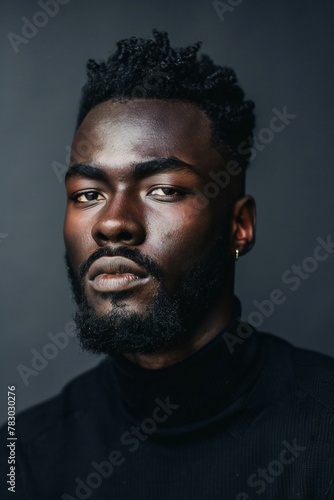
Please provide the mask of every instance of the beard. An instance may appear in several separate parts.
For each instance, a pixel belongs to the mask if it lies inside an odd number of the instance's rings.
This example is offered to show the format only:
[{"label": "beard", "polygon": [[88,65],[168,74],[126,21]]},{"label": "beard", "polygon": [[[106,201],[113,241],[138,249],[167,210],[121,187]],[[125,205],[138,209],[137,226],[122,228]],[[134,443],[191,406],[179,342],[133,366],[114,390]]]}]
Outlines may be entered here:
[{"label": "beard", "polygon": [[[82,348],[95,354],[130,353],[150,354],[167,352],[189,339],[196,328],[212,305],[221,297],[226,283],[227,271],[226,242],[223,237],[218,237],[207,256],[187,268],[171,292],[166,286],[166,271],[149,257],[142,254],[136,249],[121,247],[116,249],[106,246],[99,249],[81,264],[77,275],[74,270],[66,253],[65,258],[68,276],[77,307],[74,319],[79,340]],[[127,292],[109,293],[112,309],[108,314],[98,315],[85,296],[84,279],[90,266],[94,261],[103,256],[122,256],[132,260],[143,268],[158,281],[159,286],[150,306],[142,313],[125,311],[124,302]]]}]

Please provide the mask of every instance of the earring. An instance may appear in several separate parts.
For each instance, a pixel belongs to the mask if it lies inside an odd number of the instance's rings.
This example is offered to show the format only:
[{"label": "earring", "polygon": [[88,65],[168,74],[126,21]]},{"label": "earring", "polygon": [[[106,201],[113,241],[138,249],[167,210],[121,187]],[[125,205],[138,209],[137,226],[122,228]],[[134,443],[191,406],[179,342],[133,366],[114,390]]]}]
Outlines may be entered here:
[{"label": "earring", "polygon": [[235,260],[237,261],[239,257],[239,249],[236,249],[235,252]]}]

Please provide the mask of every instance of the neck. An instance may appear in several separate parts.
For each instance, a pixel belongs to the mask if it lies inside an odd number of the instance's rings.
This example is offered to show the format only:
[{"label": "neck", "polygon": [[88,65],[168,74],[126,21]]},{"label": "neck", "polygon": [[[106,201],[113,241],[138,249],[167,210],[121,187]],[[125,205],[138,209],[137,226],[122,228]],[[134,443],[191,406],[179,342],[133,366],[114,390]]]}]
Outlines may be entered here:
[{"label": "neck", "polygon": [[[159,401],[170,403],[173,408],[166,422],[161,423],[154,436],[169,440],[175,436],[187,437],[195,432],[202,434],[206,428],[212,429],[212,425],[220,425],[223,421],[227,422],[233,413],[237,412],[244,398],[249,397],[249,392],[262,368],[263,354],[259,348],[258,337],[253,328],[241,321],[241,307],[238,299],[234,298],[231,322],[209,342],[182,361],[159,370],[146,369],[130,361],[118,353],[111,354],[106,361],[106,367],[111,376],[105,378],[112,391],[116,390],[124,412],[125,417],[137,422],[142,422],[150,416]],[[238,332],[247,333],[244,341],[236,343],[232,350],[228,340],[237,338]]]},{"label": "neck", "polygon": [[167,352],[148,354],[128,353],[124,353],[123,356],[132,362],[144,368],[155,370],[168,367],[180,362],[192,354],[200,349],[214,338],[219,332],[223,330],[231,319],[233,307],[233,290],[228,293],[225,292],[221,298],[212,306],[187,341],[178,345],[173,349]]}]

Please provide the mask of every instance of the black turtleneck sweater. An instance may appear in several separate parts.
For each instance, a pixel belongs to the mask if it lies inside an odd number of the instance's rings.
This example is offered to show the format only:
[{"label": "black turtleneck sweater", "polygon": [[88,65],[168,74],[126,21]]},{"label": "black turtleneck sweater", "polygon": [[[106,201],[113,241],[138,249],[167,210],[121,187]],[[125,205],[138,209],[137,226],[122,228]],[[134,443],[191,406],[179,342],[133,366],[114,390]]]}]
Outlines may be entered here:
[{"label": "black turtleneck sweater", "polygon": [[323,355],[297,348],[274,336],[254,331],[240,321],[240,310],[236,310],[233,319],[221,333],[202,348],[178,364],[158,370],[144,369],[117,355],[107,358],[97,367],[73,380],[60,395],[21,414],[17,419],[16,464],[16,495],[7,490],[7,429],[2,428],[1,441],[3,460],[1,476],[1,498],[40,500],[106,499],[117,500],[242,500],[250,499],[301,500],[334,499],[334,360]]}]

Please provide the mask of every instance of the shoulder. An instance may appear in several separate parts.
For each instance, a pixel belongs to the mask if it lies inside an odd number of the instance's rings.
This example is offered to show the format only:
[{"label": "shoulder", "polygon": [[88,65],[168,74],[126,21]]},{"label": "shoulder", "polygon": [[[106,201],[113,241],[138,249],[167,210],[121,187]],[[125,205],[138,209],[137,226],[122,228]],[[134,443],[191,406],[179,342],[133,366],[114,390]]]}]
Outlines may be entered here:
[{"label": "shoulder", "polygon": [[[15,471],[16,481],[15,490],[17,498],[23,499],[38,498],[46,498],[45,494],[39,496],[34,489],[38,487],[47,489],[53,481],[62,476],[65,469],[71,479],[78,472],[75,468],[80,463],[80,459],[72,459],[84,438],[88,449],[92,449],[96,435],[96,429],[100,426],[96,418],[99,414],[97,407],[104,413],[108,391],[106,385],[106,359],[96,367],[76,377],[66,385],[60,394],[17,414],[15,425]],[[7,441],[7,422],[0,430],[0,441],[3,445]],[[7,479],[5,475],[7,471],[0,469],[0,482],[5,484]],[[7,463],[7,449],[4,445],[0,454],[2,459]],[[50,474],[50,464],[54,471]],[[5,499],[10,494],[5,491]]]},{"label": "shoulder", "polygon": [[321,408],[334,414],[334,359],[318,352],[297,347],[283,339],[268,333],[258,332],[260,339],[265,351],[266,363],[268,369],[274,371],[277,378],[283,379],[284,377],[296,394],[300,395],[303,399],[308,398],[310,403],[321,411]]},{"label": "shoulder", "polygon": [[[16,417],[16,425],[18,438],[26,442],[33,440],[37,437],[50,431],[55,427],[59,425],[61,421],[71,420],[76,414],[84,412],[89,406],[88,402],[93,398],[99,396],[99,392],[103,389],[104,379],[103,375],[106,361],[104,360],[99,365],[75,378],[68,383],[59,394],[45,401],[19,413]],[[6,431],[6,426],[2,426],[1,432]]]}]

